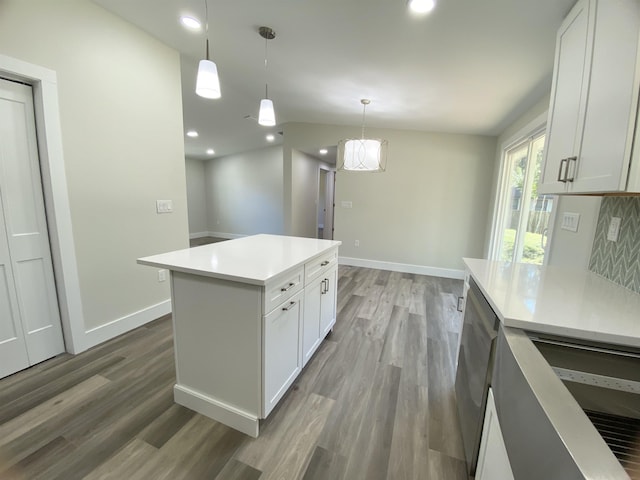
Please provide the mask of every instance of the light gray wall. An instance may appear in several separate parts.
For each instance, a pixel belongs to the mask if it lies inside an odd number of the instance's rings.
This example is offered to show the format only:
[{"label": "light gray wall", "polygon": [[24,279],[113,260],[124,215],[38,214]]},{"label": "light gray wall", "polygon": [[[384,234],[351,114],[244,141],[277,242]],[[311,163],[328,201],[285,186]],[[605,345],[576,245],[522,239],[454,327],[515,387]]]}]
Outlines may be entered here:
[{"label": "light gray wall", "polygon": [[[557,196],[556,217],[554,222],[548,254],[548,265],[576,268],[588,268],[602,197],[575,196]],[[580,214],[578,232],[560,229],[563,213],[576,213]]]},{"label": "light gray wall", "polygon": [[[482,257],[496,145],[495,137],[459,135],[383,129],[366,129],[369,135],[389,140],[389,158],[386,172],[373,174],[337,172],[336,179],[335,239],[343,241],[340,252],[343,257],[458,270],[463,269],[462,256]],[[293,176],[292,162],[294,150],[318,146],[335,145],[340,139],[361,134],[358,127],[296,123],[284,124],[285,197],[291,197],[292,189],[287,190],[287,176]],[[295,223],[293,209],[288,210],[285,201],[285,225],[290,214],[290,225]],[[340,208],[343,200],[352,202],[353,208]],[[354,240],[360,240],[360,247],[354,247]]]},{"label": "light gray wall", "polygon": [[187,158],[185,162],[186,174],[186,185],[187,193],[188,213],[189,233],[192,238],[206,235],[208,231],[207,220],[206,180],[205,173],[205,161],[195,159]]},{"label": "light gray wall", "polygon": [[206,187],[207,219],[208,232],[231,237],[261,233],[283,234],[283,183],[282,146],[273,146],[266,148],[206,161],[205,169]]},{"label": "light gray wall", "polygon": [[[82,303],[86,331],[129,316],[169,299],[169,283],[159,283],[154,269],[137,265],[136,258],[188,246],[188,238],[179,54],[140,30],[89,1],[69,0],[54,2],[47,0],[2,0],[0,7],[0,43],[3,54],[57,71],[63,147]],[[156,215],[156,199],[173,199],[174,214]]]}]

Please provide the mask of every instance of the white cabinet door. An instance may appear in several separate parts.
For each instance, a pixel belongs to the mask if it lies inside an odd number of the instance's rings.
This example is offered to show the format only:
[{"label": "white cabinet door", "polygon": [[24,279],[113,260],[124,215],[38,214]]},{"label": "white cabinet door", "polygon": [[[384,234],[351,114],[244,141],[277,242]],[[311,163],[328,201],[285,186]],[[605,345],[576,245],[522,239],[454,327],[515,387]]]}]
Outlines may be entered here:
[{"label": "white cabinet door", "polygon": [[638,35],[640,31],[640,3],[636,0],[592,0],[590,15],[595,17],[592,57],[581,147],[577,162],[574,181],[568,184],[570,193],[591,192],[625,191],[628,173],[637,105],[638,82],[636,76],[636,67],[638,55]]},{"label": "white cabinet door", "polygon": [[595,193],[625,191],[637,191],[640,187],[635,180],[628,182],[638,103],[638,92],[640,84],[640,71],[638,67],[638,37],[640,30],[640,4],[635,0],[579,0],[562,24],[557,36],[555,64],[546,141],[545,160],[538,193]]},{"label": "white cabinet door", "polygon": [[497,415],[492,389],[490,388],[488,394],[485,416],[476,472],[475,480],[514,480],[513,472],[511,468]]},{"label": "white cabinet door", "polygon": [[308,362],[324,338],[335,324],[336,316],[337,290],[337,265],[336,265],[305,287],[305,295],[302,338],[302,349],[303,367]]},{"label": "white cabinet door", "polygon": [[569,163],[568,158],[577,156],[580,146],[582,126],[588,90],[588,81],[585,81],[590,65],[593,31],[590,25],[589,10],[590,4],[589,0],[580,0],[573,8],[562,24],[557,34],[556,49],[549,118],[547,127],[544,169],[538,191],[540,193],[563,193],[566,189],[565,182],[558,180],[565,177]]},{"label": "white cabinet door", "polygon": [[335,323],[336,317],[337,289],[337,267],[335,267],[323,277],[324,289],[322,290],[320,316],[320,339],[322,340],[329,332]]},{"label": "white cabinet door", "polygon": [[299,338],[302,309],[302,299],[303,293],[299,292],[263,318],[264,322],[264,370],[263,376],[264,394],[263,418],[267,416],[293,382],[301,369],[301,364],[299,344]]},{"label": "white cabinet door", "polygon": [[320,277],[305,287],[303,324],[302,333],[302,351],[303,367],[307,363],[321,342],[320,329],[320,321],[324,284],[325,286],[324,277]]}]

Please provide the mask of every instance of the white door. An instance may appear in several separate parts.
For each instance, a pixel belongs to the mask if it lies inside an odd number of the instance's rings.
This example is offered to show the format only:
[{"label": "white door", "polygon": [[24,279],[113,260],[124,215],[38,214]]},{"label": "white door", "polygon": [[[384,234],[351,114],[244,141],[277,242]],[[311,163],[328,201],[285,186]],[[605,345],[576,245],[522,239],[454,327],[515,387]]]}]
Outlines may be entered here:
[{"label": "white door", "polygon": [[0,378],[64,352],[64,347],[52,266],[44,205],[36,139],[34,110],[31,87],[0,79]]}]

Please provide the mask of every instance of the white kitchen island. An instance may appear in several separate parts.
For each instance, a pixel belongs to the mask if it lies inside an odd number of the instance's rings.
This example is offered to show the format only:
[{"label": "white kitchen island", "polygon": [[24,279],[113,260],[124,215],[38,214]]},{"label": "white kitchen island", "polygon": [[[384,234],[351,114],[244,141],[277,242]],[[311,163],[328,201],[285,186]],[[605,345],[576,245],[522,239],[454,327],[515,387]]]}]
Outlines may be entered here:
[{"label": "white kitchen island", "polygon": [[254,437],[258,436],[260,419],[266,418],[285,393],[335,323],[336,313],[338,241],[270,235],[262,234],[138,259],[138,263],[170,270],[176,370],[175,401],[180,404]]}]

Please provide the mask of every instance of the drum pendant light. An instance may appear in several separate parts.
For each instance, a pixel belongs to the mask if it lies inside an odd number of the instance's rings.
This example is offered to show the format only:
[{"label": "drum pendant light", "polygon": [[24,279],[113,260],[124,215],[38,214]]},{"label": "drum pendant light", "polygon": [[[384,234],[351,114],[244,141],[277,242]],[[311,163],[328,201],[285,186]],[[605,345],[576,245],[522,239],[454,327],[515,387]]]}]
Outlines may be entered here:
[{"label": "drum pendant light", "polygon": [[363,106],[362,129],[362,135],[360,139],[349,139],[341,140],[338,144],[338,170],[356,172],[384,172],[386,168],[388,141],[380,139],[367,139],[365,136],[365,120],[366,106],[371,103],[369,99],[362,99],[361,102]]},{"label": "drum pendant light", "polygon": [[208,26],[208,9],[207,0],[205,0],[205,10],[206,24],[205,28],[206,38],[206,54],[205,58],[199,62],[196,84],[196,94],[204,98],[211,99],[216,99],[221,97],[221,92],[217,68],[216,64],[210,60]]},{"label": "drum pendant light", "polygon": [[276,121],[274,108],[272,100],[268,96],[267,65],[268,67],[268,41],[274,39],[276,35],[275,31],[268,27],[263,26],[259,28],[259,35],[265,39],[265,59],[264,63],[265,67],[265,98],[261,99],[258,119],[258,123],[263,126],[276,126]]}]

